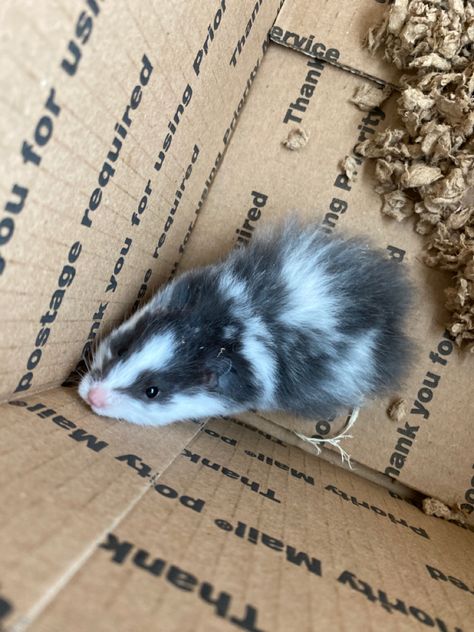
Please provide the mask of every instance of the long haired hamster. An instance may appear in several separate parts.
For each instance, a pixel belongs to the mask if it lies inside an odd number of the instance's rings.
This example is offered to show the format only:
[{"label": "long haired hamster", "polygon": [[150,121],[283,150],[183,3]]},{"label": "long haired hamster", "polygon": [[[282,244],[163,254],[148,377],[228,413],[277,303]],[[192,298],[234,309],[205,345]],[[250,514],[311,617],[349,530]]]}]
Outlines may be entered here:
[{"label": "long haired hamster", "polygon": [[404,371],[410,345],[404,331],[404,322],[410,300],[410,287],[401,264],[368,247],[363,240],[328,236],[315,226],[303,227],[294,220],[254,237],[248,246],[236,249],[222,262],[185,273],[157,292],[149,302],[99,343],[89,371],[80,384],[79,393],[97,414],[145,425],[163,425],[178,420],[238,413],[252,409],[277,410],[312,418],[326,419],[349,407],[360,406],[366,399],[397,388]]}]

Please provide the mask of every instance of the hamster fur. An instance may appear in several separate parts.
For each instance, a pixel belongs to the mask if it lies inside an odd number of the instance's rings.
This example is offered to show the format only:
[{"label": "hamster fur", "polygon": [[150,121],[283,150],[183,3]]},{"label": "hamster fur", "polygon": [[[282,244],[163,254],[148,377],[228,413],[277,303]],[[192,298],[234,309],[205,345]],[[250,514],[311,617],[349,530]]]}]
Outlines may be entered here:
[{"label": "hamster fur", "polygon": [[387,259],[382,252],[370,249],[362,240],[328,236],[315,226],[303,227],[295,219],[253,238],[248,246],[236,249],[222,262],[185,273],[159,291],[148,303],[99,343],[89,371],[80,383],[79,393],[97,414],[145,425],[162,425],[178,420],[239,413],[250,409],[277,410],[312,418],[326,419],[349,407],[360,406],[365,399],[398,388],[406,366],[410,344],[404,332],[404,321],[410,302],[411,289],[400,263]]}]

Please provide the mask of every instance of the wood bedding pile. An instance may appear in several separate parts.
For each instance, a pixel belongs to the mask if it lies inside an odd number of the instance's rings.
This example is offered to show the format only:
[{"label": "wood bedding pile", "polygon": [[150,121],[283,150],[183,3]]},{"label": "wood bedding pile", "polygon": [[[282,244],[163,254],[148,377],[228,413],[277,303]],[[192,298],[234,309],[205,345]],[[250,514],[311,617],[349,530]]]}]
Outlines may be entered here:
[{"label": "wood bedding pile", "polygon": [[385,57],[406,73],[401,77],[401,95],[398,101],[398,111],[403,125],[399,128],[390,128],[359,144],[357,150],[365,156],[376,159],[377,190],[383,198],[383,213],[399,221],[415,217],[415,229],[427,238],[423,259],[429,265],[453,272],[452,286],[447,289],[447,307],[451,315],[447,326],[459,344],[474,353],[474,2],[458,0],[396,0],[383,23],[369,31],[367,45],[373,53],[382,48]]}]

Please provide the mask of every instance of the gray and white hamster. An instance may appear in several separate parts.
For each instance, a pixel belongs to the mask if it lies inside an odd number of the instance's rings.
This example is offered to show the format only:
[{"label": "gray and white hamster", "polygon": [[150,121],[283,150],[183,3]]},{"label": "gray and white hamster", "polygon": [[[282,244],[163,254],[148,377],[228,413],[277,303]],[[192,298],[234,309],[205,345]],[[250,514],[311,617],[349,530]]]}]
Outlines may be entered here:
[{"label": "gray and white hamster", "polygon": [[253,409],[282,411],[311,418],[326,419],[349,407],[360,406],[365,399],[397,388],[406,366],[410,345],[404,330],[404,322],[410,302],[411,289],[400,264],[371,249],[362,240],[328,236],[314,225],[303,227],[296,221],[290,221],[252,239],[248,246],[236,249],[222,262],[185,273],[159,291],[146,305],[100,342],[88,373],[80,382],[79,393],[97,414],[145,425],[163,425],[178,420],[233,414]]}]

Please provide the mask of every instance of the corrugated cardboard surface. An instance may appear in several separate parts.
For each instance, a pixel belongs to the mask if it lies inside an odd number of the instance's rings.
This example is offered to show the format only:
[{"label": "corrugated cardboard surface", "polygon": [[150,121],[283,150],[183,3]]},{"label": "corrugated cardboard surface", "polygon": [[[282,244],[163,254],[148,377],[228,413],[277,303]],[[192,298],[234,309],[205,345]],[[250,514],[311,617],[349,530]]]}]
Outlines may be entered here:
[{"label": "corrugated cardboard surface", "polygon": [[[296,208],[304,218],[325,218],[335,230],[370,232],[375,242],[403,256],[421,290],[420,305],[413,318],[414,337],[422,342],[407,392],[414,402],[428,370],[441,372],[428,409],[397,478],[421,490],[437,490],[444,499],[474,502],[468,448],[473,440],[466,422],[467,374],[454,351],[438,350],[448,364],[431,367],[428,353],[443,341],[440,293],[443,279],[416,262],[417,237],[381,220],[367,165],[353,186],[341,176],[338,163],[360,137],[385,124],[390,109],[362,115],[346,103],[360,79],[327,66],[305,91],[309,104],[297,100],[308,73],[320,67],[298,53],[272,46],[262,65],[264,42],[280,5],[276,0],[202,3],[81,1],[66,3],[21,1],[1,5],[1,178],[4,201],[0,227],[0,266],[2,337],[1,398],[14,394],[18,401],[0,406],[0,627],[11,632],[170,630],[410,630],[428,627],[445,632],[467,631],[472,625],[472,531],[433,519],[382,489],[264,432],[225,419],[146,429],[95,417],[70,387],[32,394],[60,382],[76,363],[87,340],[107,329],[174,272],[187,244],[183,267],[216,259],[249,231],[249,209],[259,203],[261,225]],[[357,460],[382,471],[400,434],[385,418],[383,401],[362,414],[349,450]],[[303,20],[317,40],[313,24],[335,25],[326,48],[338,47],[347,62],[346,33],[355,52],[362,25],[381,8],[367,1],[358,12],[350,2],[342,15],[334,3],[309,3]],[[280,146],[293,122],[288,111],[311,133],[308,145],[292,154]],[[278,23],[282,29],[301,28],[301,3],[286,2]],[[269,422],[250,415],[249,421],[269,427],[282,420],[272,415]],[[110,168],[103,166],[109,151],[120,153]],[[284,419],[287,428],[300,428],[298,420]],[[307,424],[308,434],[321,431],[313,421]]]},{"label": "corrugated cardboard surface", "polygon": [[117,424],[99,419],[82,403],[72,389],[61,388],[1,407],[0,420],[1,453],[0,462],[2,506],[0,524],[1,593],[14,595],[15,608],[20,612],[29,611],[67,575],[76,570],[99,538],[128,511],[148,489],[150,482],[159,475],[199,429],[198,425],[191,422],[168,428],[147,430],[126,424]]},{"label": "corrugated cardboard surface", "polygon": [[2,4],[0,85],[3,96],[0,105],[2,207],[0,249],[2,364],[0,375],[0,399],[60,384],[76,363],[85,345],[122,319],[138,300],[169,277],[180,257],[182,247],[228,143],[262,55],[262,48],[281,2],[268,0],[254,13],[255,1],[247,0],[238,4],[217,0],[205,4],[143,1],[138,3],[90,1],[64,5],[51,1]]},{"label": "corrugated cardboard surface", "polygon": [[319,57],[350,72],[374,79],[379,82],[397,84],[400,73],[395,67],[383,59],[381,53],[373,57],[363,45],[369,28],[379,24],[382,20],[390,4],[390,0],[346,0],[342,3],[335,0],[322,0],[316,4],[302,0],[286,0],[271,31],[271,39],[277,43],[299,51],[304,54]]},{"label": "corrugated cardboard surface", "polygon": [[[64,389],[29,400],[27,406],[10,407],[10,425],[2,424],[2,434],[9,429],[14,418],[16,431],[2,468],[15,474],[0,490],[2,508],[15,503],[16,511],[2,519],[0,554],[3,563],[0,595],[5,605],[4,624],[8,631],[28,630],[45,632],[142,629],[176,631],[244,629],[261,631],[351,629],[417,630],[426,626],[443,631],[469,630],[472,596],[473,532],[426,516],[406,502],[392,498],[387,491],[295,448],[229,421],[212,421],[192,439],[197,426],[176,426],[168,435],[157,429],[140,429],[117,423],[103,424],[89,415],[73,393]],[[71,438],[71,430],[59,427],[53,414],[41,418],[40,402],[73,422],[107,445],[94,451],[94,442]],[[25,447],[21,437],[31,437],[31,426],[35,426],[36,441]],[[176,448],[179,456],[169,459]]]},{"label": "corrugated cardboard surface", "polygon": [[[403,259],[399,264],[407,267],[416,286],[416,304],[408,322],[416,358],[404,389],[397,394],[407,399],[410,412],[405,422],[398,424],[388,419],[386,412],[390,397],[375,402],[363,410],[351,433],[354,437],[343,444],[355,461],[390,475],[423,493],[441,498],[451,506],[459,502],[468,513],[474,508],[472,452],[464,447],[474,445],[473,413],[471,391],[471,358],[461,355],[443,331],[443,297],[444,275],[425,267],[418,258],[423,242],[408,223],[404,227],[381,216],[379,196],[373,191],[372,164],[362,164],[355,183],[348,182],[338,164],[345,155],[351,155],[359,138],[373,133],[393,119],[393,100],[382,109],[362,113],[349,102],[356,88],[366,80],[327,65],[318,69],[308,57],[272,44],[263,63],[233,140],[182,260],[182,268],[211,262],[233,246],[239,238],[250,239],[253,231],[266,224],[280,220],[292,209],[307,220],[322,221],[327,230],[369,236],[372,243]],[[301,422],[278,414],[261,413],[267,418],[311,436],[335,434],[340,423]],[[291,130],[299,126],[309,134],[309,141],[300,151],[290,151],[281,144]],[[314,93],[297,103],[303,85],[311,85]],[[260,215],[258,221],[249,221],[254,205],[259,205]]]}]

